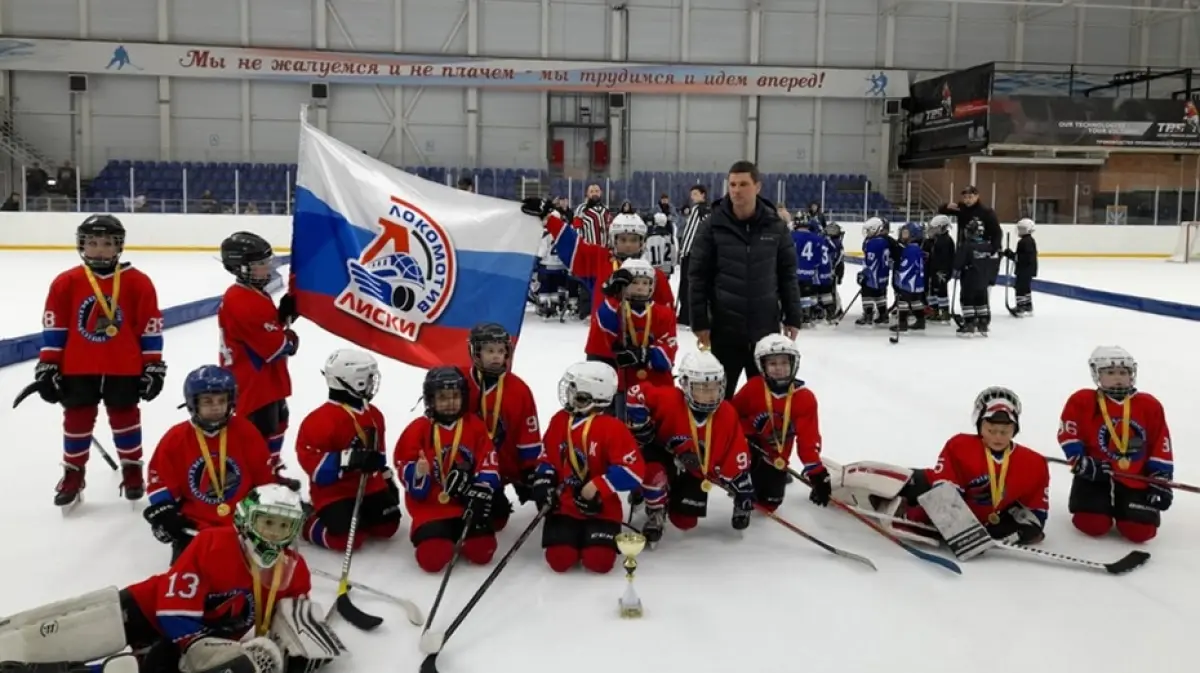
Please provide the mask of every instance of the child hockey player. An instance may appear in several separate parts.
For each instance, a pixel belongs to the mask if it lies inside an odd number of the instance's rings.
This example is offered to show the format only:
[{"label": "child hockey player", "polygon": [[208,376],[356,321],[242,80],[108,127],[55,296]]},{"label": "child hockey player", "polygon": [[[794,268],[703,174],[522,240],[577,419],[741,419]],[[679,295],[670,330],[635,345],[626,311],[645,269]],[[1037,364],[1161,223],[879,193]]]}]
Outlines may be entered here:
[{"label": "child hockey player", "polygon": [[645,249],[642,257],[669,279],[673,274],[676,264],[676,246],[674,225],[672,220],[667,213],[658,212],[653,214],[652,220],[648,224],[648,228]]},{"label": "child hockey player", "polygon": [[505,486],[514,485],[522,504],[529,500],[528,485],[533,469],[542,450],[541,435],[536,404],[530,388],[519,376],[511,371],[513,339],[504,327],[495,323],[482,323],[473,327],[468,337],[468,348],[472,363],[468,378],[467,413],[479,416],[483,421],[497,455],[500,488],[495,492],[491,510],[494,530],[498,532],[506,527],[513,508],[505,492]]},{"label": "child hockey player", "polygon": [[536,307],[537,314],[544,318],[558,317],[561,321],[565,320],[566,315],[577,310],[578,297],[569,297],[569,277],[565,266],[558,256],[554,247],[554,238],[548,231],[544,231],[538,253]]},{"label": "child hockey player", "polygon": [[[1169,429],[1161,403],[1154,396],[1136,389],[1137,361],[1124,349],[1113,345],[1095,348],[1088,360],[1094,387],[1078,390],[1069,397],[1062,411],[1058,439],[1066,458],[1072,462],[1073,479],[1068,505],[1073,525],[1083,533],[1096,537],[1105,535],[1114,527],[1125,539],[1143,544],[1154,537],[1161,522],[1161,513],[1169,509],[1173,500],[1172,490],[1164,483],[1173,480],[1173,456]],[[1153,481],[1131,479],[1124,475],[1144,475]]]},{"label": "child hockey player", "polygon": [[[164,572],[118,591],[111,587],[8,617],[0,627],[0,661],[24,663],[15,670],[37,673],[60,671],[100,671],[107,673],[223,673],[279,673],[284,670],[315,671],[346,652],[344,646],[324,621],[324,611],[306,598],[312,587],[309,567],[293,547],[304,515],[298,495],[278,484],[255,488],[238,505],[231,525],[201,531],[187,551]],[[117,654],[128,647],[133,654]]]},{"label": "child hockey player", "polygon": [[35,372],[34,388],[45,402],[63,406],[63,476],[56,488],[54,504],[65,509],[80,503],[99,404],[104,403],[122,471],[121,489],[127,500],[138,501],[144,494],[140,401],[153,401],[161,392],[167,369],[162,359],[163,323],[153,282],[142,272],[120,261],[127,231],[113,215],[91,215],[76,229],[76,250],[83,263],[58,275],[50,285],[43,312],[43,342]]},{"label": "child hockey player", "polygon": [[972,219],[963,229],[964,241],[959,242],[955,262],[955,271],[959,277],[961,309],[964,321],[957,331],[958,335],[968,337],[978,334],[987,337],[991,318],[989,299],[989,284],[998,272],[999,261],[993,250],[990,242],[986,240],[982,223],[977,219]]},{"label": "child hockey player", "polygon": [[[900,252],[897,258],[896,271],[893,275],[893,287],[896,293],[896,303],[897,319],[890,329],[897,334],[910,330],[924,331],[926,327],[926,318],[923,301],[925,293],[925,260],[921,245],[923,230],[921,224],[916,222],[908,222],[900,229],[899,236]],[[914,323],[909,327],[909,318],[914,318]]]},{"label": "child hockey player", "polygon": [[650,543],[660,541],[668,514],[673,525],[681,530],[691,530],[707,513],[708,495],[715,481],[734,495],[732,523],[733,529],[742,530],[748,527],[755,500],[755,492],[750,473],[751,459],[737,410],[724,399],[726,382],[724,367],[710,351],[688,353],[678,367],[679,387],[634,386],[627,393],[627,422],[639,443],[647,462],[644,484],[644,497],[647,519],[642,531]]},{"label": "child hockey player", "polygon": [[738,413],[751,451],[751,474],[757,502],[772,512],[783,502],[793,447],[802,464],[802,471],[811,486],[810,501],[821,506],[828,505],[831,492],[830,476],[820,458],[821,442],[816,397],[803,381],[796,379],[800,355],[794,342],[781,334],[772,334],[764,337],[756,344],[754,355],[760,374],[749,379],[731,400]]},{"label": "child hockey player", "polygon": [[932,321],[941,324],[947,324],[951,321],[950,308],[951,303],[949,292],[950,280],[955,271],[956,249],[955,243],[950,233],[951,219],[943,214],[932,217],[926,230],[926,240],[929,245],[929,256],[927,260],[927,275],[929,279],[927,289],[929,304],[932,309]]},{"label": "child hockey player", "polygon": [[833,269],[833,280],[832,287],[835,309],[830,322],[835,322],[840,316],[843,308],[840,293],[840,286],[845,274],[844,232],[840,224],[830,221],[825,228],[825,233],[830,246]]},{"label": "child hockey player", "polygon": [[1038,255],[1036,242],[1032,235],[1035,227],[1034,222],[1028,218],[1019,220],[1016,226],[1018,237],[1018,242],[1016,250],[1006,249],[1003,254],[1008,259],[1014,261],[1014,290],[1018,317],[1033,317],[1032,290],[1032,279],[1037,276],[1038,266]]},{"label": "child hockey player", "polygon": [[143,513],[158,541],[171,545],[174,559],[191,543],[196,530],[230,525],[234,509],[251,489],[274,483],[274,475],[266,443],[249,420],[234,415],[237,394],[236,383],[231,371],[207,364],[189,373],[184,382],[183,393],[189,419],[170,428],[159,441],[149,463],[149,505]]},{"label": "child hockey player", "polygon": [[822,245],[821,256],[817,265],[816,284],[814,288],[817,301],[817,305],[814,311],[814,320],[823,319],[829,324],[834,324],[836,320],[837,300],[835,292],[835,282],[834,247],[822,228],[817,233]]},{"label": "child hockey player", "polygon": [[232,372],[238,383],[238,414],[250,420],[264,437],[272,454],[278,481],[296,491],[301,486],[297,480],[283,476],[280,454],[289,419],[287,399],[292,393],[287,361],[298,350],[298,336],[289,327],[296,316],[294,301],[286,295],[278,308],[264,289],[271,280],[273,249],[265,239],[250,232],[236,232],[221,243],[221,258],[224,268],[236,277],[237,282],[225,292],[218,310],[219,346],[219,364]]},{"label": "child hockey player", "polygon": [[799,286],[802,314],[802,327],[807,328],[815,327],[816,313],[818,303],[819,271],[823,262],[829,266],[828,253],[820,225],[820,220],[816,218],[809,219],[806,214],[798,214],[793,222],[792,238],[796,249],[797,271],[797,282]]},{"label": "child hockey player", "polygon": [[543,525],[542,544],[546,562],[556,572],[566,572],[578,563],[591,572],[608,573],[618,558],[614,539],[621,529],[623,508],[619,494],[641,487],[645,467],[636,442],[625,425],[605,412],[617,393],[617,376],[608,365],[600,362],[582,362],[570,366],[560,380],[558,391],[561,408],[551,419],[544,440],[544,449],[531,484],[533,498],[539,509],[553,508]]},{"label": "child hockey player", "polygon": [[[637,384],[673,386],[672,370],[677,350],[677,326],[673,309],[653,301],[655,283],[659,275],[649,263],[641,259],[627,259],[603,286],[605,299],[598,309],[590,327],[587,358],[607,363],[618,371],[618,390],[623,392]],[[618,416],[623,418],[624,400],[617,399]]]},{"label": "child hockey player", "polygon": [[[401,522],[400,493],[387,462],[385,421],[381,412],[370,402],[378,392],[380,376],[376,360],[367,352],[341,348],[329,356],[322,371],[328,390],[328,400],[308,414],[301,423],[296,442],[296,450],[300,465],[309,477],[309,491],[314,511],[305,523],[302,533],[306,540],[318,546],[337,551],[345,551],[356,505],[359,517],[354,542],[355,550],[369,539],[389,539],[397,533]],[[365,476],[366,481],[361,506],[356,501],[359,485]]]},{"label": "child hockey player", "polygon": [[455,367],[437,367],[427,371],[423,386],[425,415],[414,420],[404,430],[395,448],[394,463],[405,487],[405,507],[412,518],[410,537],[418,565],[428,573],[442,572],[455,555],[456,541],[462,540],[461,553],[471,564],[489,564],[496,549],[496,540],[490,517],[491,502],[500,485],[496,454],[486,426],[478,416],[467,413],[468,382],[466,376]]},{"label": "child hockey player", "polygon": [[878,216],[867,219],[862,228],[864,239],[862,248],[863,256],[863,270],[858,273],[858,283],[861,288],[862,315],[854,324],[861,326],[882,326],[888,323],[887,307],[888,303],[887,290],[892,264],[890,238],[886,225]]}]

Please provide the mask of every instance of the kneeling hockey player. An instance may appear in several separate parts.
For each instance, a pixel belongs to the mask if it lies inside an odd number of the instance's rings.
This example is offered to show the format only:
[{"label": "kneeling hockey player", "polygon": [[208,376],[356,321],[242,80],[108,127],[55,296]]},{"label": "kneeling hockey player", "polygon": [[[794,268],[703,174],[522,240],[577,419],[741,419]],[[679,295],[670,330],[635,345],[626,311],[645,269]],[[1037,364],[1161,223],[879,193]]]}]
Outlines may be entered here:
[{"label": "kneeling hockey player", "polygon": [[739,531],[748,527],[755,500],[755,493],[750,472],[751,460],[737,410],[724,399],[726,382],[724,366],[710,352],[688,353],[679,366],[679,387],[634,386],[627,392],[627,422],[643,450],[647,464],[644,482],[644,497],[647,519],[643,532],[649,542],[660,541],[667,517],[677,529],[690,530],[707,514],[708,496],[715,482],[732,492],[734,500],[732,526]]},{"label": "kneeling hockey player", "polygon": [[623,508],[619,492],[628,492],[642,485],[644,466],[636,441],[621,421],[605,413],[617,392],[617,375],[606,363],[592,361],[570,365],[559,382],[559,401],[563,408],[551,418],[544,440],[544,450],[531,484],[534,500],[540,509],[550,506],[554,510],[544,521],[542,543],[547,564],[556,572],[566,572],[578,563],[591,572],[608,573],[618,558],[614,539],[621,529]]},{"label": "kneeling hockey player", "polygon": [[468,382],[465,375],[455,367],[437,367],[427,371],[423,386],[425,415],[414,419],[404,430],[395,447],[394,464],[405,488],[405,507],[412,518],[410,535],[418,565],[427,572],[440,572],[452,561],[457,540],[464,539],[460,552],[467,561],[479,565],[490,563],[497,546],[490,511],[495,493],[500,487],[496,454],[486,427],[478,416],[467,413]]},{"label": "kneeling hockey player", "polygon": [[[1162,405],[1155,397],[1136,388],[1137,362],[1124,348],[1114,347],[1096,347],[1088,361],[1095,387],[1078,390],[1069,397],[1062,412],[1058,438],[1066,458],[1072,462],[1074,475],[1069,500],[1073,526],[1085,534],[1098,537],[1106,534],[1114,527],[1125,539],[1140,543],[1154,538],[1161,521],[1161,513],[1172,505],[1173,491],[1161,482],[1173,480],[1173,457],[1169,430]],[[1140,475],[1157,480],[1149,482],[1131,479],[1123,475]]]},{"label": "kneeling hockey player", "polygon": [[[324,622],[324,611],[306,598],[312,584],[307,564],[293,548],[304,516],[298,495],[274,483],[254,490],[238,506],[231,526],[202,530],[187,551],[167,571],[119,591],[111,587],[0,620],[0,669],[9,670],[8,662],[18,662],[17,672],[46,673],[68,671],[116,673],[214,673],[283,673],[285,669],[313,671],[343,654],[346,648]],[[118,655],[128,645],[141,659],[136,664],[132,655]],[[252,629],[255,637],[239,643]]]},{"label": "kneeling hockey player", "polygon": [[794,342],[780,333],[764,336],[756,345],[754,355],[760,374],[749,379],[731,400],[738,413],[751,451],[751,474],[757,502],[772,512],[783,502],[793,447],[802,463],[802,473],[811,485],[810,501],[821,506],[828,505],[831,492],[830,474],[820,460],[821,438],[819,429],[817,399],[803,381],[797,379],[800,354]]},{"label": "kneeling hockey player", "polygon": [[389,539],[395,535],[401,522],[400,495],[386,456],[386,428],[383,414],[370,402],[378,392],[380,376],[376,360],[368,353],[350,349],[340,349],[331,354],[322,371],[328,387],[328,401],[310,412],[300,425],[296,446],[299,462],[309,477],[309,491],[314,511],[303,527],[303,537],[315,545],[343,552],[348,541],[360,481],[367,478],[353,547],[358,548],[368,539]]}]

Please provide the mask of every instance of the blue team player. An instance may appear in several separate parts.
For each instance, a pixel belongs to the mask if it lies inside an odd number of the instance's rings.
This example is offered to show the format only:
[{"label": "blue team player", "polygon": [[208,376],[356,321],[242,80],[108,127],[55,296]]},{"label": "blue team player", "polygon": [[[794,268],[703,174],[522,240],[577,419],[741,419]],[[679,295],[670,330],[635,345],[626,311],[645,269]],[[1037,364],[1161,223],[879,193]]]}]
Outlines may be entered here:
[{"label": "blue team player", "polygon": [[858,273],[858,283],[861,289],[862,315],[854,324],[861,326],[887,325],[888,284],[891,273],[892,257],[892,247],[887,225],[881,218],[871,217],[863,226],[864,241],[862,248],[864,269]]},{"label": "blue team player", "polygon": [[836,323],[837,303],[835,291],[834,245],[826,234],[825,229],[820,223],[810,219],[810,225],[818,227],[816,231],[822,245],[820,259],[817,266],[817,278],[815,290],[817,303],[814,319],[823,319],[831,325]]},{"label": "blue team player", "polygon": [[908,222],[900,229],[899,236],[900,249],[893,278],[893,286],[896,292],[897,321],[890,329],[897,333],[908,331],[910,318],[915,319],[910,329],[922,331],[926,328],[926,321],[924,297],[926,288],[925,253],[921,244],[924,237],[923,225],[916,222]]},{"label": "blue team player", "polygon": [[797,281],[800,293],[802,313],[802,327],[810,328],[816,325],[814,315],[817,304],[817,288],[819,284],[818,275],[822,259],[828,254],[819,221],[797,216],[793,223],[792,237],[796,248],[797,268]]}]

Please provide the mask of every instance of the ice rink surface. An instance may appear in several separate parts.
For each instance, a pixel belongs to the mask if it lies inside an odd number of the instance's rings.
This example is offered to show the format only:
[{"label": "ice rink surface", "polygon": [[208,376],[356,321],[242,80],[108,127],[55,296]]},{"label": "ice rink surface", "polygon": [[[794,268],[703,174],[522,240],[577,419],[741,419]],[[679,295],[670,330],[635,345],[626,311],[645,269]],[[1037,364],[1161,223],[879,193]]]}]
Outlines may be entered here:
[{"label": "ice rink surface", "polygon": [[[730,504],[722,497],[711,498],[709,518],[688,535],[669,528],[659,549],[642,555],[637,585],[647,611],[641,622],[618,619],[616,603],[625,583],[619,567],[610,575],[554,574],[543,564],[537,533],[519,553],[446,647],[439,662],[442,673],[596,673],[615,670],[708,673],[727,671],[961,672],[1122,673],[1131,670],[1182,673],[1195,670],[1195,625],[1200,622],[1200,584],[1194,580],[1200,545],[1200,496],[1178,493],[1158,538],[1143,547],[1154,556],[1140,571],[1117,577],[991,554],[965,563],[960,577],[913,558],[853,518],[809,504],[805,486],[793,485],[779,513],[818,538],[874,559],[878,573],[837,558],[762,516],[740,537],[729,526]],[[1037,318],[1019,321],[1006,316],[998,293],[992,297],[997,316],[990,339],[959,340],[944,326],[890,345],[884,330],[860,330],[849,324],[802,333],[800,375],[819,397],[825,455],[841,462],[870,459],[928,467],[951,434],[969,430],[973,396],[989,385],[1012,386],[1024,403],[1019,441],[1050,455],[1059,455],[1054,436],[1062,404],[1074,389],[1091,386],[1086,357],[1097,344],[1121,344],[1139,359],[1139,387],[1163,401],[1174,438],[1178,481],[1200,483],[1200,462],[1192,456],[1200,436],[1200,415],[1194,415],[1200,324],[1035,295]],[[96,458],[90,465],[86,503],[65,519],[50,501],[60,473],[60,411],[34,399],[15,412],[0,403],[7,469],[0,472],[5,514],[0,616],[107,585],[122,586],[164,569],[170,550],[154,540],[144,519],[117,492],[118,478]],[[1042,261],[1042,278],[1200,304],[1200,268],[1156,262]],[[543,322],[528,316],[514,368],[533,388],[544,425],[557,408],[556,383],[565,366],[582,358],[585,325]],[[389,604],[357,592],[358,606],[387,620],[369,635],[336,620],[335,625],[353,653],[341,671],[416,673],[419,631]],[[145,409],[142,425],[148,453],[167,427],[185,419],[178,390],[187,371],[213,360],[217,337],[212,319],[168,331],[165,354],[171,370],[165,393]],[[441,578],[417,570],[405,526],[396,540],[369,546],[355,557],[353,579],[413,600],[427,612]],[[155,277],[164,306],[220,293],[230,280],[210,255],[130,253],[127,257]],[[45,282],[75,260],[70,254],[3,254],[6,268],[24,271],[25,292],[5,289],[9,334],[37,331]],[[1052,466],[1052,507],[1043,548],[1103,562],[1116,560],[1132,548],[1117,537],[1091,540],[1073,530],[1065,507],[1070,480],[1066,467]],[[328,353],[346,343],[301,320],[301,350],[291,362],[293,429],[326,396],[320,368]],[[385,361],[378,405],[388,418],[391,443],[417,413],[422,371]],[[465,566],[455,571],[434,629],[443,630],[491,569]],[[0,400],[11,400],[31,379],[32,363],[0,371]],[[520,508],[500,537],[498,559],[535,514]],[[341,555],[304,546],[311,565],[337,573]],[[314,577],[315,599],[330,605],[336,586]],[[690,334],[682,332],[681,353],[695,348]],[[290,445],[285,450],[292,475],[299,475]],[[102,414],[97,437],[111,444]]]}]

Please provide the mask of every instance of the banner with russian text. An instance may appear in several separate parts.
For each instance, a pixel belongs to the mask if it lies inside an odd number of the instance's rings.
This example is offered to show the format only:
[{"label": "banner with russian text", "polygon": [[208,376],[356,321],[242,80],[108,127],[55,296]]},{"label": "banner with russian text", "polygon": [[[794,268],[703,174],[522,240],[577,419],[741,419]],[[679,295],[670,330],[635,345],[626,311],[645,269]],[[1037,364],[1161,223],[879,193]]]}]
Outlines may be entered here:
[{"label": "banner with russian text", "polygon": [[1200,115],[1195,101],[1186,100],[1118,98],[1069,98],[1045,96],[1006,96],[993,99],[990,124],[993,145],[1091,147],[1143,149],[1149,150],[1200,149]]},{"label": "banner with russian text", "polygon": [[415,55],[283,49],[6,37],[0,40],[0,70],[233,79],[260,79],[303,82],[322,81],[352,84],[577,92],[606,92],[869,99],[905,97],[909,90],[907,71],[893,70],[730,65],[656,64],[454,56]]},{"label": "banner with russian text", "polygon": [[911,87],[911,103],[907,120],[906,142],[905,151],[900,160],[902,168],[906,163],[936,160],[977,152],[988,146],[988,112],[995,71],[995,63],[988,63],[968,69],[949,73],[930,79],[913,83]]},{"label": "banner with russian text", "polygon": [[291,254],[291,288],[300,314],[329,331],[372,351],[426,369],[443,363],[469,367],[467,340],[470,327],[483,322],[501,323],[514,336],[521,331],[528,286],[542,232],[540,220],[521,213],[520,204],[470,193],[418,178],[376,160],[304,123],[301,131]]}]

